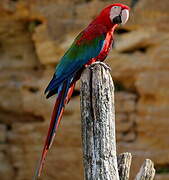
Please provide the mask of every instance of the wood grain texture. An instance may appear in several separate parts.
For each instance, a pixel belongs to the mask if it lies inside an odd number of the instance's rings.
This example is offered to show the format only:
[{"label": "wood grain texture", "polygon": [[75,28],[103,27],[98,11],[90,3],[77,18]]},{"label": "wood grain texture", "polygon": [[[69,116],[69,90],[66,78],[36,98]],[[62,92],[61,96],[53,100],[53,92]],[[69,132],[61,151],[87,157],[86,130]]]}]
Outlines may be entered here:
[{"label": "wood grain texture", "polygon": [[81,79],[81,108],[82,130],[82,136],[83,154],[85,177],[86,180],[119,180],[118,170],[117,165],[116,148],[115,129],[115,119],[114,96],[114,85],[108,69],[101,64],[97,64],[90,67],[86,68],[82,74]]},{"label": "wood grain texture", "polygon": [[132,157],[131,153],[125,152],[127,153],[123,153],[119,155],[118,154],[117,160],[118,164],[118,168],[120,179],[121,180],[128,180],[129,178],[130,169],[132,158]]},{"label": "wood grain texture", "polygon": [[146,159],[143,164],[135,179],[136,180],[153,180],[155,175],[154,163],[149,159]]}]

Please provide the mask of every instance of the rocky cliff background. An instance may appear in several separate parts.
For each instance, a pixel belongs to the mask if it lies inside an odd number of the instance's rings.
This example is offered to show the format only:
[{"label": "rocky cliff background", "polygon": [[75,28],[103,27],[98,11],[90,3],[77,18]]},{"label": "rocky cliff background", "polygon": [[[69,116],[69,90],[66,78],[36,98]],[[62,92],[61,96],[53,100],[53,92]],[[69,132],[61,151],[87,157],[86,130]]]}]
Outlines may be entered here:
[{"label": "rocky cliff background", "polygon": [[[86,0],[1,0],[0,3],[0,180],[31,180],[40,155],[49,124],[50,116],[55,98],[46,100],[43,92],[54,71],[55,66],[76,35],[98,14],[103,7],[113,2],[122,2],[129,5],[131,1]],[[115,34],[115,44],[113,50],[107,59],[107,63],[112,67],[112,76],[114,80],[116,88],[116,127],[117,133],[118,153],[128,151],[132,153],[133,157],[132,171],[134,175],[146,157],[153,160],[157,171],[156,176],[156,180],[169,180],[169,140],[168,136],[169,130],[169,55],[169,0],[160,1],[152,0],[139,0],[132,11],[128,24],[118,29]],[[82,154],[81,147],[79,96],[79,84],[77,84],[76,90],[70,103],[66,108],[55,142],[48,155],[44,171],[41,178],[43,180],[78,180],[83,179]]]}]

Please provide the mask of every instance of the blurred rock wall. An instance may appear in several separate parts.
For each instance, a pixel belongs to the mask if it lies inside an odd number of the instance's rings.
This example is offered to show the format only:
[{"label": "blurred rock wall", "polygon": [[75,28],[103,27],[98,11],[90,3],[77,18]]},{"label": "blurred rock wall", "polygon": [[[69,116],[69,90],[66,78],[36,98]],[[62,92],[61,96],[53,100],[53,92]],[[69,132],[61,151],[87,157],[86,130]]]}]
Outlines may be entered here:
[{"label": "blurred rock wall", "polygon": [[[103,7],[113,2],[122,2],[126,4],[130,4],[129,0],[117,1],[97,0],[2,0],[0,2],[0,163],[0,180],[28,180],[32,179],[42,148],[49,124],[50,116],[55,98],[56,97],[46,100],[43,92],[53,74],[55,66],[80,30],[81,30],[98,14]],[[133,156],[132,173],[134,175],[145,158],[150,158],[155,162],[155,166],[157,170],[156,179],[161,180],[169,180],[169,140],[168,136],[169,128],[169,38],[169,13],[168,9],[169,5],[169,0],[158,1],[152,0],[139,0],[134,10],[132,8],[130,19],[127,25],[119,27],[115,34],[115,44],[113,50],[107,60],[112,69],[112,75],[116,88],[116,121],[118,152],[131,152]],[[79,84],[77,84],[76,90],[69,105],[66,108],[55,142],[48,155],[44,170],[41,179],[50,180],[54,179],[61,180],[76,180],[83,179],[82,155],[81,146],[79,96]]]}]

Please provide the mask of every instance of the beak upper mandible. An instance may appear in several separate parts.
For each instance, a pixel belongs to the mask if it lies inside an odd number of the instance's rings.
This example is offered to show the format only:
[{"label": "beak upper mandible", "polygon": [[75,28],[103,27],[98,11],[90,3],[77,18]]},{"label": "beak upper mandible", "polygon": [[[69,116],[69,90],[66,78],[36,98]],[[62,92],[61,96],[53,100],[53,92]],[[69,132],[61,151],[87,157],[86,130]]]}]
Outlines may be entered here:
[{"label": "beak upper mandible", "polygon": [[128,21],[129,15],[129,10],[127,9],[123,9],[121,13],[121,19],[122,23],[120,24],[124,24]]}]

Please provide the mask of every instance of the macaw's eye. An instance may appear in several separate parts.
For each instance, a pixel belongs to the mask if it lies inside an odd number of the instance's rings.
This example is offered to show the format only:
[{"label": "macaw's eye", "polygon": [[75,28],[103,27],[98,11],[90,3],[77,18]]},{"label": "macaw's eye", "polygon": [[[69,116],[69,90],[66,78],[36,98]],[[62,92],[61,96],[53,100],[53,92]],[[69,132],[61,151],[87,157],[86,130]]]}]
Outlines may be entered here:
[{"label": "macaw's eye", "polygon": [[116,9],[120,7],[119,6],[115,6],[112,8]]},{"label": "macaw's eye", "polygon": [[113,12],[118,13],[116,14],[120,14],[121,10],[121,7],[119,6],[113,6],[112,8]]}]

